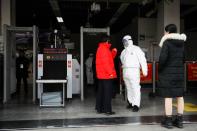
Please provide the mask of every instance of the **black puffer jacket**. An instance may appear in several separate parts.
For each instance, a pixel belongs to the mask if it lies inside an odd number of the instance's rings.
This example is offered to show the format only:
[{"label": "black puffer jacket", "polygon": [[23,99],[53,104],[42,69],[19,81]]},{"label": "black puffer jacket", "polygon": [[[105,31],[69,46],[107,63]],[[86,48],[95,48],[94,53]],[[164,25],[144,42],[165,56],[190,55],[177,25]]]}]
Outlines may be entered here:
[{"label": "black puffer jacket", "polygon": [[186,36],[183,34],[172,33],[167,35],[166,35],[162,38],[160,43],[160,47],[162,47],[159,59],[159,67],[158,71],[159,75],[158,86],[159,87],[158,90],[159,95],[166,98],[169,97],[169,98],[176,97],[182,97],[184,94],[184,41],[186,40]]},{"label": "black puffer jacket", "polygon": [[26,57],[22,56],[18,56],[20,57],[16,58],[16,78],[27,78],[28,76],[29,61]]}]

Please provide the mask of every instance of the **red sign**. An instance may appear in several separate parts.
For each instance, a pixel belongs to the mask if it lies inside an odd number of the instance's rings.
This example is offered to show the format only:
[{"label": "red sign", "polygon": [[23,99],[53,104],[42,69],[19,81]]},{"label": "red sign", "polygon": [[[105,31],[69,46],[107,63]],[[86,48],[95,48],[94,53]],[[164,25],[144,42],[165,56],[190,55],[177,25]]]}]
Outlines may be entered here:
[{"label": "red sign", "polygon": [[152,83],[152,75],[153,77],[152,71],[152,67],[153,67],[152,63],[148,63],[148,74],[145,78],[143,75],[141,70],[141,83]]},{"label": "red sign", "polygon": [[44,48],[44,54],[66,54],[67,53],[67,49],[65,48]]},{"label": "red sign", "polygon": [[188,63],[187,66],[187,71],[188,69],[187,73],[188,81],[197,81],[197,63]]},{"label": "red sign", "polygon": [[70,60],[69,59],[67,67],[70,68],[71,68],[71,64],[72,64]]},{"label": "red sign", "polygon": [[40,69],[43,65],[41,60],[39,60],[38,62],[38,66]]}]

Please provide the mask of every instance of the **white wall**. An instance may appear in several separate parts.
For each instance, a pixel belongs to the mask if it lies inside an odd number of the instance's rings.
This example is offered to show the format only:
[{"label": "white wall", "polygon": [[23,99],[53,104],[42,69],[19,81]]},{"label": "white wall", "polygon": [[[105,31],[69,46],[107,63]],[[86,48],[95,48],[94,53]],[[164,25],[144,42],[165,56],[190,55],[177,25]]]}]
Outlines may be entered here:
[{"label": "white wall", "polygon": [[172,23],[176,25],[177,27],[177,32],[180,32],[180,0],[175,0],[172,2],[168,2],[170,3],[164,2],[164,26],[169,25],[167,24],[172,24]]},{"label": "white wall", "polygon": [[[178,32],[180,32],[180,0],[175,0],[172,2],[166,2],[165,0],[161,0],[159,4],[158,5],[157,22],[157,41],[158,45],[161,39],[164,34],[164,27],[169,24],[175,24],[177,27]],[[158,61],[160,52],[160,48],[158,46],[155,51],[155,60]]]}]

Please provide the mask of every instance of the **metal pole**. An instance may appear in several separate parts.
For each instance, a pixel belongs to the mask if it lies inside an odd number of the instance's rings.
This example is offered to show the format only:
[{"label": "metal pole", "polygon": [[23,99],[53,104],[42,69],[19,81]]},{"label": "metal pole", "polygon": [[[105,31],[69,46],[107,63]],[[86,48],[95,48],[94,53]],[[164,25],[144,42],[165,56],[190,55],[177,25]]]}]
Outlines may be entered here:
[{"label": "metal pole", "polygon": [[184,66],[184,90],[186,93],[187,89],[187,63],[185,61]]},{"label": "metal pole", "polygon": [[56,38],[57,40],[56,35],[55,33],[55,49],[57,44],[56,42]]},{"label": "metal pole", "polygon": [[62,95],[63,95],[62,97],[63,101],[62,99],[63,108],[65,105],[65,83],[63,83],[63,91]]},{"label": "metal pole", "polygon": [[107,35],[110,35],[110,29],[111,28],[107,27]]},{"label": "metal pole", "polygon": [[7,91],[7,89],[9,86],[7,82],[8,76],[7,78],[8,75],[8,73],[7,70],[8,72],[7,67],[8,69],[7,62],[8,57],[7,54],[7,50],[8,52],[7,45],[7,30],[8,26],[7,25],[3,25],[3,40],[4,48],[3,46],[4,50],[4,88],[3,99],[3,103],[6,103],[7,101],[7,96],[8,98],[7,94],[8,96]]},{"label": "metal pole", "polygon": [[84,86],[83,79],[84,81],[83,76],[84,76],[83,67],[84,62],[83,59],[83,28],[81,25],[80,32],[80,62],[81,66],[80,70],[81,74],[80,73],[81,77],[80,85],[81,87],[81,101],[85,100],[84,99]]},{"label": "metal pole", "polygon": [[34,24],[33,29],[33,101],[35,104],[36,98],[36,69],[37,65],[36,65],[37,51],[37,39],[38,35],[37,37],[38,34],[36,26]]},{"label": "metal pole", "polygon": [[119,66],[119,73],[120,79],[119,77],[120,86],[119,84],[120,88],[120,96],[122,93],[122,82],[121,84],[122,80],[122,76],[121,78],[122,74],[121,68],[122,69],[121,64],[120,63]]},{"label": "metal pole", "polygon": [[152,66],[153,70],[153,93],[155,93],[156,85],[156,76],[155,78],[156,74],[156,62],[154,60],[152,64],[153,64],[153,68]]},{"label": "metal pole", "polygon": [[153,94],[155,94],[156,84],[156,67],[155,54],[155,50],[156,44],[154,41],[153,46]]}]

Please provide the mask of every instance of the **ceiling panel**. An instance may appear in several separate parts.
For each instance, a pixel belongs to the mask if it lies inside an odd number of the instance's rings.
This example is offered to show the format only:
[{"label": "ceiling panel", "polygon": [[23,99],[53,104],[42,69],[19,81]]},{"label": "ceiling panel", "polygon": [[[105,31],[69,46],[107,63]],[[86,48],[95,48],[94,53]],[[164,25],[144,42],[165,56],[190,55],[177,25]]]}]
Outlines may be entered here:
[{"label": "ceiling panel", "polygon": [[[91,27],[95,27],[95,28],[108,26],[109,22],[120,7],[125,1],[130,4],[120,15],[117,19],[110,27],[113,34],[119,31],[130,23],[134,17],[146,17],[145,14],[149,11],[155,7],[154,0],[147,0],[150,2],[142,6],[142,0],[55,0],[53,1],[57,1],[60,9],[59,10],[64,20],[64,24],[69,32],[74,33],[79,33],[80,26],[86,26],[87,22],[89,22]],[[31,26],[35,24],[42,30],[53,29],[57,28],[58,29],[62,28],[58,22],[57,22],[55,14],[48,0],[16,0],[16,26]],[[197,0],[181,0],[181,14],[196,6],[197,6]],[[90,11],[90,5],[95,1],[99,4],[101,8],[100,12],[95,13]],[[185,19],[190,25],[191,23],[193,24],[185,27],[188,27],[196,26],[197,23],[193,22],[188,22],[190,19],[189,17],[195,17],[193,15],[197,14],[191,12],[187,17],[187,15],[181,18]],[[149,17],[157,17],[156,13]]]}]

